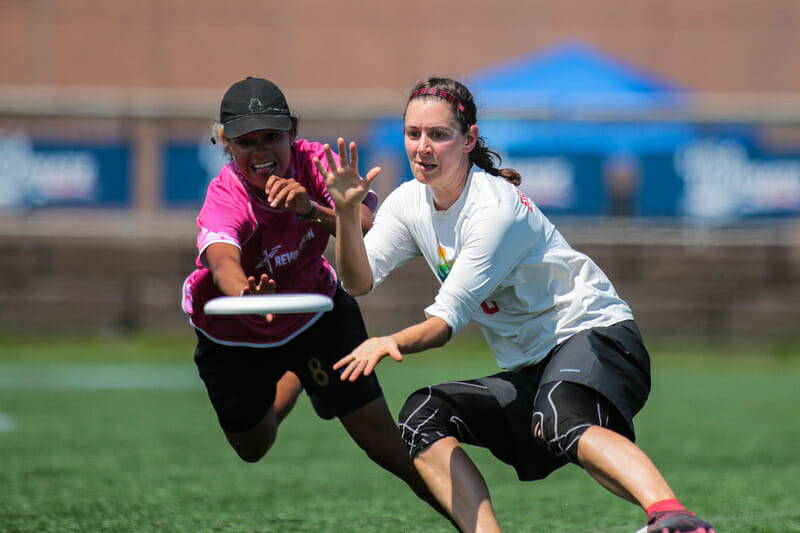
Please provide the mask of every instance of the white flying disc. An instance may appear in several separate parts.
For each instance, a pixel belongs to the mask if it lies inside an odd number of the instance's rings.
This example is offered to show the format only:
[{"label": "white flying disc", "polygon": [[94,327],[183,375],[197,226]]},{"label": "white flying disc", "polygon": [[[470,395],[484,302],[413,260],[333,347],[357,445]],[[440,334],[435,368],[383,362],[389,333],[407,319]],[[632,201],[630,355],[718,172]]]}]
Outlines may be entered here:
[{"label": "white flying disc", "polygon": [[230,315],[251,314],[264,315],[271,314],[304,313],[326,311],[333,309],[333,301],[330,297],[320,294],[305,294],[278,294],[229,296],[217,297],[207,302],[204,307],[205,313],[211,315]]}]

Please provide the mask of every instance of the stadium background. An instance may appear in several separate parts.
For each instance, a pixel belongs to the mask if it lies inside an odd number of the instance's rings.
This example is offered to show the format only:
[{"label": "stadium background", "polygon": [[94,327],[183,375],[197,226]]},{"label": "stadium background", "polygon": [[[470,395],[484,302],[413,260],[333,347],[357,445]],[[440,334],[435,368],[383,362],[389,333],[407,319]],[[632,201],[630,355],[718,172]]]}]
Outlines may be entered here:
[{"label": "stadium background", "polygon": [[[301,136],[328,141],[340,135],[360,141],[368,165],[394,161],[375,132],[385,118],[399,115],[410,86],[421,77],[438,74],[503,82],[496,70],[527,59],[540,68],[544,59],[587,60],[592,73],[629,75],[648,82],[653,95],[678,92],[682,103],[631,108],[590,107],[596,85],[570,93],[573,101],[555,103],[545,98],[523,110],[500,106],[484,109],[484,118],[508,121],[510,113],[540,127],[563,126],[567,132],[558,147],[537,145],[510,156],[552,162],[573,167],[573,196],[544,207],[574,246],[589,253],[608,272],[622,296],[630,302],[646,336],[698,336],[706,338],[796,337],[800,312],[800,90],[800,5],[792,0],[606,1],[384,2],[242,2],[6,0],[0,4],[0,243],[7,255],[0,265],[0,329],[35,330],[39,327],[123,331],[188,329],[178,306],[179,285],[194,263],[194,214],[214,160],[207,134],[222,94],[230,83],[247,75],[265,76],[280,84],[301,121]],[[654,160],[661,173],[639,175],[643,202],[615,209],[606,169],[643,170],[652,161],[628,146],[580,151],[571,142],[590,130],[598,146],[619,125],[635,128],[686,126],[692,139],[711,140],[725,159],[709,159],[705,166],[746,171],[736,181],[723,171],[699,197],[715,210],[689,209],[680,187],[658,187],[674,177],[676,155],[687,145],[678,142]],[[361,303],[373,331],[399,326],[416,319],[436,289],[433,277],[422,264],[412,264]],[[402,165],[388,166],[378,190],[383,197],[404,175]],[[565,184],[546,174],[541,195]],[[575,200],[587,187],[593,192],[583,204]]]}]

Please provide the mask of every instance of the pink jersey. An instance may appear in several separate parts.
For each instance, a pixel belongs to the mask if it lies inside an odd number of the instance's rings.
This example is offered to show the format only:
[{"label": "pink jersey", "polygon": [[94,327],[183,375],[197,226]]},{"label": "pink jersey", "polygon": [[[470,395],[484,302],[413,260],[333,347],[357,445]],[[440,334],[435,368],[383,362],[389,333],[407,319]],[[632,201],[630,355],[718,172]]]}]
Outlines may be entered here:
[{"label": "pink jersey", "polygon": [[[183,311],[189,315],[191,324],[219,343],[252,346],[274,346],[287,342],[314,323],[322,313],[276,315],[270,324],[264,317],[252,315],[234,316],[207,316],[202,309],[208,300],[222,295],[205,263],[204,251],[210,244],[219,242],[230,243],[240,248],[242,266],[245,274],[258,280],[263,272],[276,281],[277,293],[317,293],[332,296],[336,290],[337,278],[333,269],[323,255],[331,235],[317,225],[298,220],[295,213],[271,208],[267,202],[253,193],[233,161],[229,162],[209,185],[204,204],[197,218],[199,230],[197,245],[199,252],[196,262],[197,269],[187,277],[183,287]],[[322,145],[304,140],[293,142],[289,175],[305,188],[311,199],[324,206],[333,207],[324,179],[313,164],[313,158],[318,157],[327,168]],[[374,210],[378,197],[371,191],[363,203]]]}]

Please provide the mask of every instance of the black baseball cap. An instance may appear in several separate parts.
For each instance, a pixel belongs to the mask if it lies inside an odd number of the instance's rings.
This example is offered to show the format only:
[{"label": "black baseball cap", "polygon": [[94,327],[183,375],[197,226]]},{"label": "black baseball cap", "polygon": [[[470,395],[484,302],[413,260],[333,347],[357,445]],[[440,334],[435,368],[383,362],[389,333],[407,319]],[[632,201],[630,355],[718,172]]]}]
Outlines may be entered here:
[{"label": "black baseball cap", "polygon": [[220,110],[220,121],[224,127],[224,134],[227,138],[232,139],[257,130],[268,129],[287,131],[292,130],[292,122],[289,108],[282,92],[274,83],[262,78],[249,77],[232,85],[222,99]]}]

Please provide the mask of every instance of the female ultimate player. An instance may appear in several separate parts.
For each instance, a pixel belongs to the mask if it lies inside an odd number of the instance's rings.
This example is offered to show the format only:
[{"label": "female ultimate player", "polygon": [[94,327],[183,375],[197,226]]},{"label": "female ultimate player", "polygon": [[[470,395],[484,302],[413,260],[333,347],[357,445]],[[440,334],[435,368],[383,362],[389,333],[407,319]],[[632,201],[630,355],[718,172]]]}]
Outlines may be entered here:
[{"label": "female ultimate player", "polygon": [[[275,441],[280,422],[292,408],[302,386],[309,395],[318,414],[324,418],[338,417],[349,434],[373,461],[404,480],[422,498],[442,512],[412,464],[375,377],[351,383],[340,381],[331,366],[368,337],[357,303],[339,285],[336,273],[322,254],[335,227],[335,214],[324,180],[312,162],[323,155],[322,145],[296,138],[296,122],[279,87],[265,79],[248,78],[232,85],[223,97],[215,137],[232,159],[211,182],[197,220],[198,228],[196,270],[185,279],[182,305],[197,333],[195,361],[228,442],[243,460],[254,463],[263,457]],[[330,312],[280,315],[264,317],[248,315],[230,316],[205,315],[204,304],[214,297],[272,293],[320,293],[332,297],[335,306]],[[359,231],[370,229],[377,197],[369,191],[358,202]]]},{"label": "female ultimate player", "polygon": [[521,179],[517,170],[496,168],[497,154],[487,149],[476,125],[476,106],[468,89],[452,79],[433,78],[420,82],[411,93],[404,115],[405,145],[414,179],[392,192],[378,211],[372,230],[363,238],[359,223],[358,206],[380,169],[372,169],[363,180],[358,179],[355,144],[350,144],[349,165],[344,140],[338,142],[339,167],[329,146],[325,152],[328,169],[317,159],[317,169],[324,174],[336,208],[338,266],[346,290],[353,295],[364,294],[383,281],[391,270],[421,255],[440,279],[441,287],[433,303],[424,310],[428,319],[389,336],[368,339],[333,367],[344,370],[340,378],[355,382],[371,375],[376,364],[387,355],[399,361],[406,355],[443,345],[472,319],[479,324],[503,372],[483,378],[439,384],[418,390],[409,397],[399,416],[401,428],[415,465],[435,496],[463,531],[500,531],[484,479],[461,447],[460,442],[486,447],[500,460],[514,466],[521,480],[540,479],[569,462],[578,464],[609,491],[642,507],[648,515],[647,533],[713,533],[712,526],[685,510],[650,459],[634,443],[633,416],[642,408],[650,389],[650,361],[629,306],[619,297],[608,279],[591,259],[571,248],[551,223],[517,187]]}]

